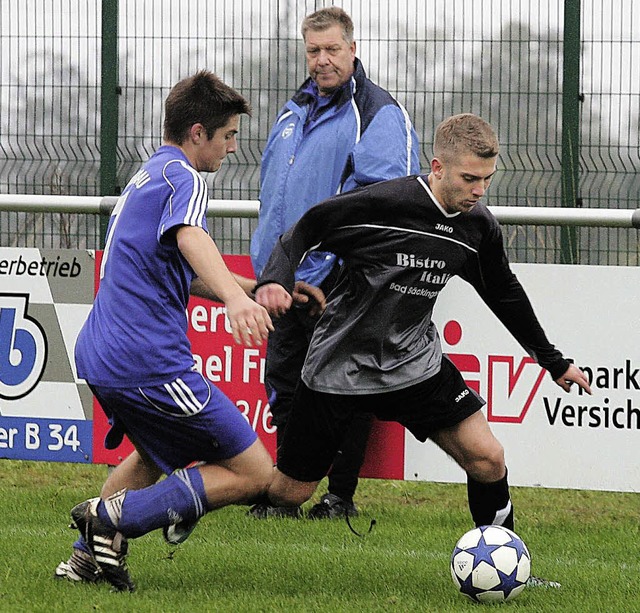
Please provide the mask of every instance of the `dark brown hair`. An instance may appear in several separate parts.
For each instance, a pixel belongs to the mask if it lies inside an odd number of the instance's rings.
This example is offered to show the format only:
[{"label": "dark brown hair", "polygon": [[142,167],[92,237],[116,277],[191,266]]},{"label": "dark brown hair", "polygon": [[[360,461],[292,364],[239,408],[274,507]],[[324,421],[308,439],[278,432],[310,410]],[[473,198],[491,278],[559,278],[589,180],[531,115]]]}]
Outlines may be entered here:
[{"label": "dark brown hair", "polygon": [[164,139],[178,145],[183,143],[192,125],[199,123],[203,125],[208,138],[211,138],[216,130],[226,125],[232,116],[242,114],[251,114],[251,108],[247,100],[235,90],[223,82],[214,74],[206,70],[202,70],[197,73],[178,82],[171,90],[165,102]]}]

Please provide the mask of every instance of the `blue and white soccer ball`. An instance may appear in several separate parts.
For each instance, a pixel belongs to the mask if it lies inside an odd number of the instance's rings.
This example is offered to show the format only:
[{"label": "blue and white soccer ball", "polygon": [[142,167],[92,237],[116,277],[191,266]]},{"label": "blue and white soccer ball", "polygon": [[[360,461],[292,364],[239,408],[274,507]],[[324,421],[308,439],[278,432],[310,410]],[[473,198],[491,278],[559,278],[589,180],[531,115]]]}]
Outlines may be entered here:
[{"label": "blue and white soccer ball", "polygon": [[476,528],[467,532],[459,539],[452,553],[450,567],[453,580],[461,593],[478,602],[499,602],[513,599],[523,591],[530,576],[531,558],[526,545],[514,532],[501,526],[491,525]]}]

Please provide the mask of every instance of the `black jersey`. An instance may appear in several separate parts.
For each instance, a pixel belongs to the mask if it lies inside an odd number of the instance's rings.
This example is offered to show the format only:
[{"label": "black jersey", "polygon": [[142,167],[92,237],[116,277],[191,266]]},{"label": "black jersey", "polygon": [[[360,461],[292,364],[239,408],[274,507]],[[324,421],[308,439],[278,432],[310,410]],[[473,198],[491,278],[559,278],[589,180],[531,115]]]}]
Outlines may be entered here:
[{"label": "black jersey", "polygon": [[527,352],[557,379],[570,365],[548,340],[521,285],[509,267],[499,223],[486,207],[479,202],[469,213],[448,214],[435,199],[428,186],[426,177],[413,175],[371,185],[329,199],[308,211],[278,242],[258,284],[276,281],[292,292],[295,268],[309,249],[321,249],[337,254],[344,262],[340,279],[328,298],[326,311],[317,323],[301,376],[309,388],[327,393],[366,394],[395,390],[415,384],[435,374],[440,367],[442,352],[439,337],[431,318],[437,296],[453,276],[459,276],[469,282]]}]

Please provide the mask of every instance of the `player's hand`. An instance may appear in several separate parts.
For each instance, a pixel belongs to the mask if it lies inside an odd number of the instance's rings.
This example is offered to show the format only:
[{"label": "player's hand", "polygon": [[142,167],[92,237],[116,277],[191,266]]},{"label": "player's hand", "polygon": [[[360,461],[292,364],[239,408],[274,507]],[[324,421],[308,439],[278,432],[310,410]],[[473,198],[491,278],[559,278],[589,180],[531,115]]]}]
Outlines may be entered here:
[{"label": "player's hand", "polygon": [[227,316],[231,324],[233,337],[236,343],[251,347],[255,345],[260,346],[268,337],[269,332],[274,330],[270,316],[266,309],[244,294],[239,293],[236,297],[226,302]]},{"label": "player's hand", "polygon": [[588,379],[584,373],[578,368],[575,365],[571,364],[565,373],[559,378],[554,381],[566,391],[569,392],[572,384],[575,383],[582,389],[589,394],[592,394]]},{"label": "player's hand", "polygon": [[318,317],[323,313],[326,308],[326,298],[324,292],[318,287],[303,281],[296,281],[293,293],[293,302],[297,305],[307,306],[307,313],[312,317]]},{"label": "player's hand", "polygon": [[281,316],[288,311],[292,304],[292,297],[283,286],[277,283],[267,283],[256,290],[255,295],[255,299],[257,303],[265,308],[273,316],[277,317]]}]

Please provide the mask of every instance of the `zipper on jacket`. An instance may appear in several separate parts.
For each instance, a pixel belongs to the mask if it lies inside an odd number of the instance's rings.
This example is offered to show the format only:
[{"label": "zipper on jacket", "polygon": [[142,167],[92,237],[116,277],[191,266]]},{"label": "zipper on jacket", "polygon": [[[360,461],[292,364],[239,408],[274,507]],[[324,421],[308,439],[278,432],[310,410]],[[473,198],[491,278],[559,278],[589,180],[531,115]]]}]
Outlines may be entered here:
[{"label": "zipper on jacket", "polygon": [[292,165],[294,163],[295,155],[294,153],[289,159],[288,163],[290,164],[288,165]]}]

